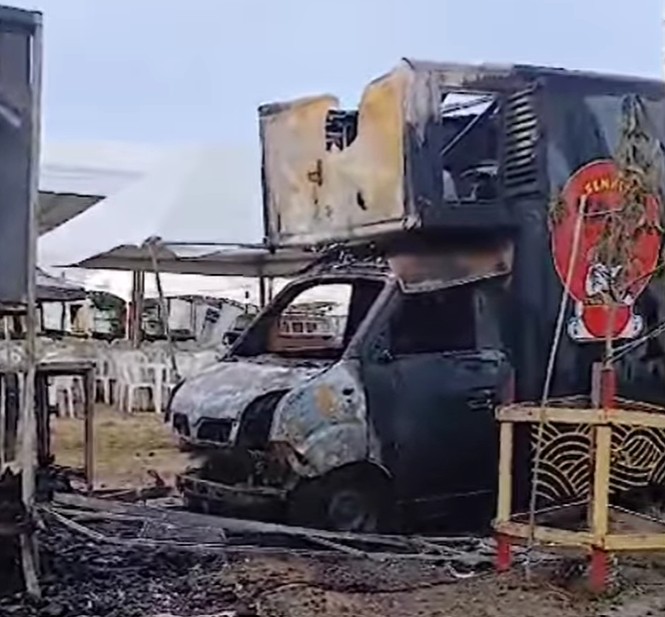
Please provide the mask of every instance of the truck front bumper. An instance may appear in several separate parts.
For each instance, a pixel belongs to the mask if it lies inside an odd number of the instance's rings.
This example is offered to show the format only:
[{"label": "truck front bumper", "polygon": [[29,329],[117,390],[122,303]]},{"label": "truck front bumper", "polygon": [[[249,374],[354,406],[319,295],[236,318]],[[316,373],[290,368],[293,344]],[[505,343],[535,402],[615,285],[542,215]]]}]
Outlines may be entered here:
[{"label": "truck front bumper", "polygon": [[177,476],[176,486],[183,496],[188,507],[214,513],[238,516],[247,515],[256,518],[264,514],[271,517],[283,512],[287,501],[288,491],[284,489],[263,486],[235,485],[230,485],[199,478],[194,471]]}]

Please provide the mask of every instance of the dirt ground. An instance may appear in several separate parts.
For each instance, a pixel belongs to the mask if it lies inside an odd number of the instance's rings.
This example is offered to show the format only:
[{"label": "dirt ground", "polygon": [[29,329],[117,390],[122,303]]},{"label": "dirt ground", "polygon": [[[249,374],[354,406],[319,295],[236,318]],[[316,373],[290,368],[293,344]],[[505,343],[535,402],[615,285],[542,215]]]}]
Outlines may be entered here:
[{"label": "dirt ground", "polygon": [[[255,559],[236,566],[233,575],[249,589],[257,589],[258,605],[265,615],[288,615],[294,617],[308,617],[316,615],[382,616],[491,617],[562,617],[600,614],[603,607],[588,600],[540,583],[526,585],[519,575],[500,577],[485,575],[473,580],[451,582],[441,573],[431,572],[439,568],[416,568],[409,564],[405,573],[403,564],[378,564],[353,561],[334,564],[293,560],[279,561],[272,559],[257,563]],[[344,585],[345,576],[354,581],[362,581],[365,586],[375,586],[375,590],[354,589],[353,584]],[[282,581],[266,593],[260,588],[272,578]],[[403,567],[392,573],[391,565]]]},{"label": "dirt ground", "polygon": [[[144,412],[129,416],[99,405],[96,410],[94,434],[95,438],[95,488],[130,488],[154,483],[147,471],[156,470],[167,483],[173,483],[175,474],[181,471],[191,462],[189,457],[177,449],[174,439],[159,414]],[[84,443],[83,422],[79,419],[54,419],[53,424],[53,448],[57,464],[79,468],[83,466]]]},{"label": "dirt ground", "polygon": [[[244,608],[225,609],[212,605],[206,611],[146,612],[145,617],[170,614],[175,616],[250,615],[299,617],[344,616],[366,617],[375,616],[408,617],[419,616],[460,617],[643,617],[665,615],[665,568],[655,562],[631,562],[621,566],[622,592],[613,598],[597,600],[585,593],[578,581],[564,581],[551,573],[527,583],[521,568],[503,577],[487,571],[469,579],[455,580],[445,566],[383,562],[359,559],[253,555],[232,557],[224,567],[205,573],[209,581],[232,588],[243,601]],[[152,414],[138,414],[128,417],[100,408],[95,422],[97,487],[130,487],[153,482],[147,472],[154,469],[168,482],[191,461],[188,456],[178,451],[168,430],[160,418]],[[54,425],[54,449],[58,464],[82,466],[83,429],[81,420],[55,420]],[[185,577],[189,581],[202,574],[194,569]]]}]

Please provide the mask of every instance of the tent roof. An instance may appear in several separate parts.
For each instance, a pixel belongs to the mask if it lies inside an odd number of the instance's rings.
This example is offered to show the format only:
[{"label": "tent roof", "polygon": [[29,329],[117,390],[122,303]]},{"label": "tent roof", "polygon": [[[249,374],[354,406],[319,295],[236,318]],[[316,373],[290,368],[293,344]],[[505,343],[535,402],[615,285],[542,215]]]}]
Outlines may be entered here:
[{"label": "tent roof", "polygon": [[37,297],[38,301],[67,301],[82,300],[86,298],[87,294],[83,287],[77,285],[65,279],[52,276],[40,269],[37,269],[36,277],[37,289]]},{"label": "tent roof", "polygon": [[[159,271],[168,273],[250,277],[290,277],[296,275],[319,258],[315,253],[292,249],[280,249],[274,252],[262,247],[243,247],[237,248],[213,246],[201,246],[161,243],[154,248]],[[71,264],[60,264],[63,266],[90,269],[125,270],[127,271],[142,270],[150,273],[154,270],[149,246],[123,245]]]},{"label": "tent roof", "polygon": [[42,148],[40,166],[40,190],[47,192],[106,196],[117,192],[155,168],[164,158],[167,152],[162,148],[132,143],[112,142],[59,142],[47,141]]},{"label": "tent roof", "polygon": [[40,191],[39,196],[37,217],[38,221],[38,232],[40,236],[52,230],[85,211],[92,206],[100,201],[105,196],[99,195],[92,195],[69,193],[60,193]]},{"label": "tent roof", "polygon": [[108,195],[118,192],[137,180],[164,158],[164,151],[153,147],[113,142],[48,142],[44,145],[40,167],[40,190],[38,210],[39,234],[43,235],[82,213]]},{"label": "tent roof", "polygon": [[263,233],[259,153],[251,148],[192,147],[180,150],[165,157],[162,163],[125,188],[111,195],[66,223],[41,237],[39,244],[39,262],[48,266],[79,263],[93,255],[105,254],[127,246],[140,247],[147,238],[155,236],[186,242],[256,243],[261,241]]}]

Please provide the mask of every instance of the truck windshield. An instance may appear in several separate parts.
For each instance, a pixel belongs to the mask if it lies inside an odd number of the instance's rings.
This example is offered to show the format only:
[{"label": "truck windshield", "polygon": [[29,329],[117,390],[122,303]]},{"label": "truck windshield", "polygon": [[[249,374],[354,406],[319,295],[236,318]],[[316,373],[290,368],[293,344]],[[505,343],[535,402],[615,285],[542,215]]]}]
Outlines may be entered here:
[{"label": "truck windshield", "polygon": [[314,281],[293,285],[280,294],[259,320],[253,324],[234,352],[238,356],[250,356],[268,353],[288,357],[312,359],[336,359],[342,354],[383,287],[383,282],[375,279],[336,279],[324,282]]}]

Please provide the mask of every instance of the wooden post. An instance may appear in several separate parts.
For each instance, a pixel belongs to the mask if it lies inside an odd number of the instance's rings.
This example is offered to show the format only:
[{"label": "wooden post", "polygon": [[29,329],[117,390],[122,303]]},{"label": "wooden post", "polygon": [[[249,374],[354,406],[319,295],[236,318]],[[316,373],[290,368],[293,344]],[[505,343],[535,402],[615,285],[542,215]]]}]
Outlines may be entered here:
[{"label": "wooden post", "polygon": [[[8,393],[6,373],[3,373],[0,377],[0,471],[3,470],[5,462],[8,460],[9,454],[7,444],[7,433],[8,429],[7,416]],[[6,363],[8,371],[11,364],[11,342],[9,322],[9,317],[5,315],[2,319],[4,339],[6,347]]]},{"label": "wooden post", "polygon": [[84,389],[85,393],[84,410],[84,467],[86,482],[86,487],[89,494],[94,490],[94,426],[95,382],[95,373],[94,368],[85,371],[84,378]]},{"label": "wooden post", "polygon": [[498,522],[507,522],[510,520],[512,505],[512,475],[513,453],[513,442],[514,428],[512,422],[501,422],[500,429],[500,449],[498,499],[497,518]]},{"label": "wooden post", "polygon": [[39,467],[44,467],[48,465],[50,461],[50,431],[49,412],[48,389],[48,377],[43,373],[37,370],[36,377],[35,405],[36,411],[37,433],[37,461]]},{"label": "wooden post", "polygon": [[[499,481],[498,490],[497,523],[509,522],[512,508],[512,488],[513,480],[512,476],[514,437],[514,427],[512,423],[504,421],[500,425]],[[500,572],[504,572],[510,569],[512,562],[512,551],[510,538],[502,534],[498,534],[496,539],[497,547],[496,569]]]},{"label": "wooden post", "polygon": [[134,348],[139,348],[142,337],[142,322],[143,304],[145,293],[145,272],[141,271],[133,271],[132,276],[131,312],[129,312],[128,337]]},{"label": "wooden post", "polygon": [[[593,543],[589,576],[589,584],[592,591],[600,594],[606,590],[609,572],[609,561],[607,552],[604,547],[609,525],[609,491],[611,468],[611,445],[612,429],[610,425],[598,425],[594,432],[594,441],[592,450],[594,454],[594,469],[590,518],[590,524],[593,537]],[[616,382],[614,369],[611,364],[605,363],[602,367],[598,364],[594,366],[594,385],[597,390],[592,397],[598,401],[606,413],[610,413],[615,408]]]},{"label": "wooden post", "polygon": [[604,545],[604,539],[608,531],[609,490],[611,449],[611,436],[612,430],[609,425],[598,425],[595,430],[596,434],[594,469],[592,512],[592,531],[595,543],[600,546]]},{"label": "wooden post", "polygon": [[267,285],[267,294],[269,304],[273,300],[274,296],[274,279],[275,278],[271,277],[267,279],[268,284]]},{"label": "wooden post", "polygon": [[0,377],[0,474],[4,469],[5,463],[7,459],[6,442],[6,430],[7,426],[6,409],[7,398],[6,393],[7,392],[5,374],[1,372]]},{"label": "wooden post", "polygon": [[266,283],[266,279],[262,274],[259,278],[259,305],[262,310],[266,305],[267,294]]},{"label": "wooden post", "polygon": [[17,457],[18,429],[20,410],[20,380],[18,375],[14,372],[5,372],[3,376],[4,386],[6,416],[5,420],[6,424],[5,443],[6,461],[14,461]]},{"label": "wooden post", "polygon": [[[25,348],[27,365],[21,412],[21,446],[20,455],[22,486],[22,498],[28,519],[32,519],[35,493],[36,438],[35,411],[36,346],[37,295],[36,290],[37,246],[37,209],[39,193],[40,132],[41,112],[42,54],[42,30],[41,15],[34,12],[34,30],[32,42],[32,105],[31,124],[32,140],[30,156],[29,223],[29,238],[26,264],[28,271],[26,297],[26,331]],[[26,531],[21,534],[21,555],[25,582],[28,593],[36,597],[41,596],[37,572],[37,548],[30,524]]]},{"label": "wooden post", "polygon": [[137,292],[138,284],[138,271],[132,271],[131,287],[129,305],[127,308],[126,317],[126,339],[132,343],[134,340],[135,323],[136,319],[135,315],[136,311]]}]

